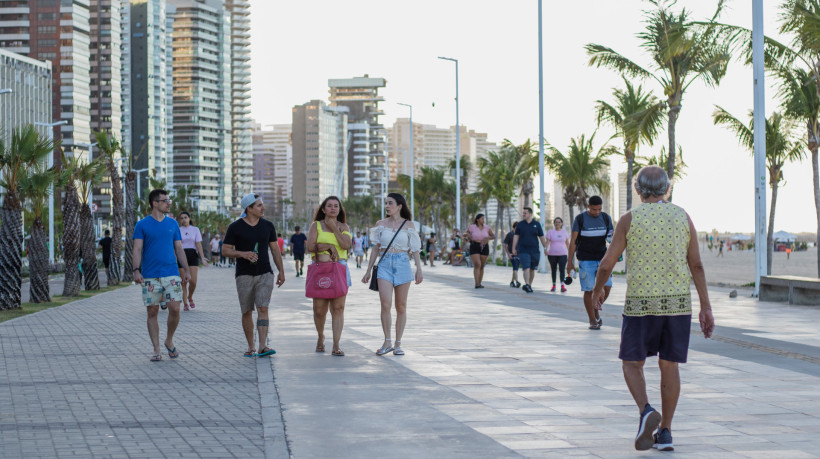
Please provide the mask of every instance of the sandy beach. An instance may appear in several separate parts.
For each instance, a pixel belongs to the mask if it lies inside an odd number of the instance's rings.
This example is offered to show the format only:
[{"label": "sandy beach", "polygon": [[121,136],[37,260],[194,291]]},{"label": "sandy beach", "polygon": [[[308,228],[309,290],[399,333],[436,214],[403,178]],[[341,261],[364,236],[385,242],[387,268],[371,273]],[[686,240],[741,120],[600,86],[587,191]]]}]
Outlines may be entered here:
[{"label": "sandy beach", "polygon": [[[721,284],[739,286],[753,282],[755,278],[754,251],[724,251],[724,257],[717,257],[717,250],[710,251],[706,249],[701,252],[706,271],[707,280],[712,286]],[[817,251],[812,248],[806,251],[792,253],[788,260],[785,252],[773,252],[772,275],[790,275],[810,277],[817,277]]]}]

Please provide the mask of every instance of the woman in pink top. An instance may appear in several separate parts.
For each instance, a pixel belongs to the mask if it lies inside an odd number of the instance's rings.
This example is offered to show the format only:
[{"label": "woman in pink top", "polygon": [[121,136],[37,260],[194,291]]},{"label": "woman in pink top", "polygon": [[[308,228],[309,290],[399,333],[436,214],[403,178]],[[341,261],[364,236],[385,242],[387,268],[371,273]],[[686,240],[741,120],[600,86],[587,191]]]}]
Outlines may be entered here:
[{"label": "woman in pink top", "polygon": [[[202,238],[200,230],[196,227],[192,225],[190,214],[186,211],[181,211],[177,219],[179,224],[182,241],[182,246],[186,255],[190,273],[190,278],[189,282],[182,282],[184,310],[189,312],[189,308],[195,308],[195,304],[193,300],[193,294],[197,286],[198,268],[200,262],[207,267],[207,259],[204,254],[202,247]],[[183,272],[182,267],[179,272]]]},{"label": "woman in pink top", "polygon": [[475,288],[485,288],[482,284],[484,269],[489,253],[489,246],[488,242],[496,238],[489,226],[485,225],[485,218],[484,214],[478,213],[474,219],[474,223],[469,226],[465,234],[470,243],[469,250],[470,258],[473,264],[475,284]]},{"label": "woman in pink top", "polygon": [[561,292],[566,292],[564,282],[569,243],[569,237],[567,233],[563,228],[563,219],[557,216],[554,220],[554,228],[549,230],[546,235],[548,255],[548,259],[551,269],[552,284],[551,292],[555,292],[556,288],[556,267],[560,269]]}]

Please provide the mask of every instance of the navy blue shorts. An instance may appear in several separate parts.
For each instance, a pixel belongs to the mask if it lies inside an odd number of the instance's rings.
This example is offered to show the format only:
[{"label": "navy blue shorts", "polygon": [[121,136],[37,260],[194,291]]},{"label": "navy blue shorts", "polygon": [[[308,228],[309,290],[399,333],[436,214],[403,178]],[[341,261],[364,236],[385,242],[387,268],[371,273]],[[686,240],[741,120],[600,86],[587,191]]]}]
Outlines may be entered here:
[{"label": "navy blue shorts", "polygon": [[518,271],[519,269],[520,264],[520,260],[517,256],[513,256],[510,258],[511,262],[513,271]]},{"label": "navy blue shorts", "polygon": [[664,316],[647,316],[637,317],[623,315],[619,359],[626,361],[644,361],[647,357],[657,355],[664,360],[680,363],[686,363],[691,329],[692,315]]},{"label": "navy blue shorts", "polygon": [[527,270],[530,269],[537,269],[540,261],[540,252],[536,250],[532,252],[519,252],[518,255],[520,262],[521,269]]}]

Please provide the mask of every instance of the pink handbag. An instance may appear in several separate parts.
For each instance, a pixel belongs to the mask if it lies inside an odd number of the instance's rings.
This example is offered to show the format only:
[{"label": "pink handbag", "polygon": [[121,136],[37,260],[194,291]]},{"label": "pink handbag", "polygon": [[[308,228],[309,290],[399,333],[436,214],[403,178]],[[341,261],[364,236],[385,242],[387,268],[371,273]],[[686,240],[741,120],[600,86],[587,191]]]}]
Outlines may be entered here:
[{"label": "pink handbag", "polygon": [[306,297],[312,298],[331,299],[342,297],[347,295],[348,291],[346,265],[336,262],[317,262],[308,265],[308,271],[306,279]]}]

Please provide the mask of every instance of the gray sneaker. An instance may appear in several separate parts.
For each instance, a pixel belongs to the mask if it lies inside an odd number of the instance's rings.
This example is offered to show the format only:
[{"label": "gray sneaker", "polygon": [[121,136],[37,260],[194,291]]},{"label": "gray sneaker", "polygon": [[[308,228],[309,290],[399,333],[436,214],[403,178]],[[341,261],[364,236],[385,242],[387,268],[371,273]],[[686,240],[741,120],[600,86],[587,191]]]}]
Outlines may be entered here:
[{"label": "gray sneaker", "polygon": [[[635,439],[635,446],[636,450],[648,450],[653,447],[655,440],[653,434],[657,428],[661,421],[661,414],[651,407],[651,405],[647,404],[640,416],[639,425],[639,429]],[[670,444],[671,442],[671,434],[670,436]]]},{"label": "gray sneaker", "polygon": [[655,433],[653,437],[654,443],[652,447],[657,449],[660,451],[674,451],[673,442],[671,433],[668,429],[664,428],[659,430]]}]

